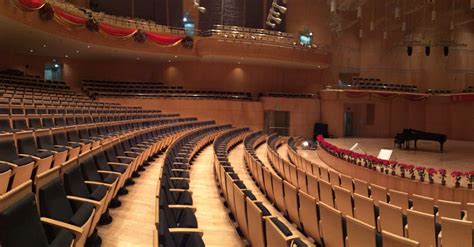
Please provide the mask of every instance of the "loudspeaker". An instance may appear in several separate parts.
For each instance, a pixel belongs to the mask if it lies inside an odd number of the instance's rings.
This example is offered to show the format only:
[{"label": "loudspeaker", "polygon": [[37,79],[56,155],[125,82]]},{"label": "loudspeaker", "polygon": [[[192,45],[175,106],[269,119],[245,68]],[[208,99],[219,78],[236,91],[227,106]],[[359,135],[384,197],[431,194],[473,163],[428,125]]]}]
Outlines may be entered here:
[{"label": "loudspeaker", "polygon": [[445,46],[444,48],[443,46],[443,50],[444,56],[448,56],[449,52],[449,46]]},{"label": "loudspeaker", "polygon": [[314,126],[314,134],[315,140],[318,135],[322,135],[326,138],[329,138],[328,129],[328,125],[326,124],[320,123],[316,123]]},{"label": "loudspeaker", "polygon": [[413,51],[413,47],[409,46],[407,48],[407,52],[408,56],[411,56]]},{"label": "loudspeaker", "polygon": [[425,55],[428,56],[430,55],[430,49],[431,47],[430,46],[426,46],[425,49]]}]

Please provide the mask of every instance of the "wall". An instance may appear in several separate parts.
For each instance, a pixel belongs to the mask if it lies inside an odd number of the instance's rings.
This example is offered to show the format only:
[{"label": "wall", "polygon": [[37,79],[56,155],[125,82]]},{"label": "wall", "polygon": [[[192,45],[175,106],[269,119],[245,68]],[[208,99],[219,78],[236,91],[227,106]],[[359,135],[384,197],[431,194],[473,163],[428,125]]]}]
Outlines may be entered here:
[{"label": "wall", "polygon": [[[357,137],[390,138],[394,137],[396,133],[400,133],[405,128],[411,128],[423,131],[446,134],[448,139],[465,140],[474,141],[474,129],[469,126],[474,126],[474,102],[464,103],[454,103],[450,102],[449,97],[439,96],[433,96],[425,100],[419,101],[412,101],[398,97],[389,99],[375,96],[367,96],[360,98],[351,98],[339,92],[321,91],[321,105],[322,109],[321,116],[322,122],[329,124],[329,130],[330,134],[340,137],[344,136],[343,117],[344,111],[349,108],[353,115],[353,134]],[[366,125],[366,104],[375,104],[375,117],[373,125]]]},{"label": "wall", "polygon": [[270,97],[263,97],[258,101],[242,101],[220,100],[197,100],[175,99],[154,99],[110,98],[100,98],[99,101],[106,102],[115,102],[130,106],[141,106],[146,109],[159,109],[166,113],[179,113],[183,116],[192,116],[197,117],[201,120],[215,120],[219,123],[229,123],[238,127],[249,127],[255,130],[259,130],[263,129],[264,123],[264,110],[278,110],[290,112],[290,135],[301,136],[308,138],[312,136],[314,124],[319,121],[319,101],[315,99],[274,98]]}]

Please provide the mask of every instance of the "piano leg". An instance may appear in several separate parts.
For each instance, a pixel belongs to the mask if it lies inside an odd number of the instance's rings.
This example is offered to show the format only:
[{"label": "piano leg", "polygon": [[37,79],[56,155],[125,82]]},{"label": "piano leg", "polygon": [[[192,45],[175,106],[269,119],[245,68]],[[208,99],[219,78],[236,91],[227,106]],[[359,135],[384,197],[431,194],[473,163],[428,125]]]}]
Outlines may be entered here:
[{"label": "piano leg", "polygon": [[417,149],[417,140],[414,140],[414,147],[416,151]]},{"label": "piano leg", "polygon": [[440,151],[443,152],[444,148],[444,143],[442,142],[440,142]]}]

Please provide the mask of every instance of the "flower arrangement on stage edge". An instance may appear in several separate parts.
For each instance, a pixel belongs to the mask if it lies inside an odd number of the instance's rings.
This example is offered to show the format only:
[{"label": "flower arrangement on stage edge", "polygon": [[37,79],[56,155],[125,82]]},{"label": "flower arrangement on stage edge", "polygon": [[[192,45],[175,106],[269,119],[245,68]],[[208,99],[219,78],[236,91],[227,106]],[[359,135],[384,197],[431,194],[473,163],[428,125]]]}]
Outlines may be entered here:
[{"label": "flower arrangement on stage edge", "polygon": [[389,164],[391,171],[391,175],[396,175],[396,168],[398,165],[399,164],[395,161],[390,161]]},{"label": "flower arrangement on stage edge", "polygon": [[455,182],[455,187],[460,187],[460,179],[461,181],[463,174],[464,176],[464,173],[460,171],[453,171],[452,173],[451,171],[451,176],[452,176]]},{"label": "flower arrangement on stage edge", "polygon": [[433,176],[439,172],[435,169],[433,168],[429,168],[426,170],[428,175],[430,185],[431,184],[435,183],[434,182]]},{"label": "flower arrangement on stage edge", "polygon": [[38,13],[41,20],[44,21],[48,21],[52,19],[53,19],[54,15],[54,11],[50,3],[45,3],[41,9],[39,9]]},{"label": "flower arrangement on stage edge", "polygon": [[407,165],[406,169],[408,170],[410,174],[410,178],[413,180],[415,180],[416,179],[415,174],[415,166],[410,164],[411,165]]},{"label": "flower arrangement on stage edge", "polygon": [[467,171],[469,172],[465,172],[464,174],[468,183],[468,188],[471,189],[472,189],[472,184],[474,181],[474,171]]},{"label": "flower arrangement on stage edge", "polygon": [[446,185],[446,170],[442,168],[440,169],[438,169],[439,175],[440,173],[441,183],[443,186]]},{"label": "flower arrangement on stage edge", "polygon": [[417,171],[421,182],[424,182],[425,177],[426,173],[425,170],[426,172],[426,167],[421,166],[417,166],[416,168],[416,172]]}]

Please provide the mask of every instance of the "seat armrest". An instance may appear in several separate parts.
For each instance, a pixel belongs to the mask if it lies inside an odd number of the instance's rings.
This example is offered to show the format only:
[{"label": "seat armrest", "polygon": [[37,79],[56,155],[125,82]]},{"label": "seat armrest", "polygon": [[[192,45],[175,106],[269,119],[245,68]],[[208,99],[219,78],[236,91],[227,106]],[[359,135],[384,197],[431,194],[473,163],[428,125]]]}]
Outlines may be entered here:
[{"label": "seat armrest", "polygon": [[187,189],[182,189],[170,188],[169,191],[171,192],[175,192],[179,193],[184,192],[189,192],[192,196],[192,191]]},{"label": "seat armrest", "polygon": [[57,227],[64,229],[69,230],[76,236],[79,236],[83,234],[83,229],[77,226],[60,221],[45,217],[40,217],[41,222]]},{"label": "seat armrest", "polygon": [[38,151],[43,151],[43,152],[47,151],[51,152],[55,154],[59,152],[51,150],[43,149],[38,149]]},{"label": "seat armrest", "polygon": [[57,145],[53,145],[56,147],[60,147],[68,149],[68,150],[73,149],[73,148],[69,146]]},{"label": "seat armrest", "polygon": [[111,184],[103,183],[104,182],[89,181],[85,181],[85,184],[98,185],[100,185],[110,188],[113,186]]},{"label": "seat armrest", "polygon": [[74,196],[67,196],[67,199],[70,200],[76,201],[89,203],[95,206],[96,207],[100,207],[101,205],[101,203],[97,201],[85,198]]},{"label": "seat armrest", "polygon": [[189,172],[189,170],[183,169],[170,169],[174,172]]},{"label": "seat armrest", "polygon": [[114,165],[127,166],[127,167],[131,165],[123,163],[115,162],[107,162],[107,164],[112,165]]},{"label": "seat armrest", "polygon": [[173,180],[183,180],[190,181],[190,179],[189,178],[175,177],[171,177],[168,179]]},{"label": "seat armrest", "polygon": [[193,212],[194,214],[197,210],[196,207],[191,205],[187,205],[175,204],[172,204],[168,205],[168,208],[173,209],[191,209]]},{"label": "seat armrest", "polygon": [[4,164],[8,165],[12,167],[17,167],[19,166],[13,163],[1,160],[0,159],[0,164]]},{"label": "seat armrest", "polygon": [[202,237],[203,235],[203,231],[197,228],[169,228],[169,232],[172,234],[197,234]]},{"label": "seat armrest", "polygon": [[134,160],[134,158],[126,156],[115,156],[120,159],[125,159]]},{"label": "seat armrest", "polygon": [[140,155],[141,153],[129,151],[124,151],[125,154],[133,154]]},{"label": "seat armrest", "polygon": [[123,175],[121,173],[112,171],[98,170],[98,173],[109,174],[113,174],[119,176]]}]

